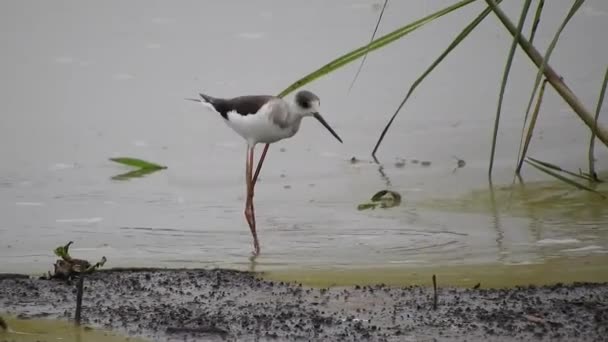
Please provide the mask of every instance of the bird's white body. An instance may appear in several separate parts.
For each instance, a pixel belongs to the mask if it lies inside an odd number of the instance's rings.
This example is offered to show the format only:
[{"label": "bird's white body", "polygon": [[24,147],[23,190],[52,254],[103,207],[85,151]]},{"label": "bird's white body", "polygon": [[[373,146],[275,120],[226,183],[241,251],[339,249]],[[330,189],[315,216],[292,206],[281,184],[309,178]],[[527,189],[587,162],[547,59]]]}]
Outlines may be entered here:
[{"label": "bird's white body", "polygon": [[290,109],[290,105],[284,100],[278,99],[269,102],[262,106],[257,113],[250,115],[242,115],[233,110],[227,113],[228,120],[225,120],[226,124],[247,141],[248,146],[253,146],[258,143],[273,143],[283,139],[292,137],[298,132],[302,117]]}]

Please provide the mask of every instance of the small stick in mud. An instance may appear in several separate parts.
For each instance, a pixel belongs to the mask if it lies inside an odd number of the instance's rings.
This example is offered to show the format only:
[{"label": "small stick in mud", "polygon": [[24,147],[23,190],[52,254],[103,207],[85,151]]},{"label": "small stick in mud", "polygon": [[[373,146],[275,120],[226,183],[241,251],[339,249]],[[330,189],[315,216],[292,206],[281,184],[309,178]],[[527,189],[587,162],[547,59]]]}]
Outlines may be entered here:
[{"label": "small stick in mud", "polygon": [[438,300],[437,289],[436,276],[434,273],[432,277],[434,294],[433,301],[433,310],[437,310],[437,306]]},{"label": "small stick in mud", "polygon": [[78,281],[77,288],[76,310],[75,313],[75,323],[76,325],[80,325],[81,321],[81,314],[82,302],[83,292],[84,276],[85,275],[81,274]]}]

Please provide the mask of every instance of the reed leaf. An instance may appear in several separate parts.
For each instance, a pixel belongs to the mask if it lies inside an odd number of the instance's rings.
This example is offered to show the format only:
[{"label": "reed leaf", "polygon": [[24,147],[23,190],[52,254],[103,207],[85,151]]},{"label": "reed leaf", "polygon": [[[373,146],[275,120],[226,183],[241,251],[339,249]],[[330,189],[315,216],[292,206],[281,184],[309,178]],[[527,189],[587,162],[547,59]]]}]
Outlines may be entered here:
[{"label": "reed leaf", "polygon": [[[519,157],[519,161],[516,170],[516,174],[519,175],[525,158],[527,153],[528,149],[533,133],[535,126],[540,110],[541,104],[543,99],[547,81],[545,78],[542,83],[535,108],[530,121],[527,132],[525,142],[523,146],[523,150],[521,150],[521,142],[523,139],[523,130],[522,133],[522,139],[520,139],[520,144],[521,156]],[[525,122],[524,125],[525,128]]]},{"label": "reed leaf", "polygon": [[608,82],[608,67],[607,67],[604,78],[601,90],[600,91],[599,97],[594,120],[594,127],[592,131],[589,147],[588,157],[589,159],[589,174],[595,181],[599,181],[599,180],[595,171],[594,155],[594,151],[595,133],[597,129],[597,123],[602,106]]},{"label": "reed leaf", "polygon": [[594,193],[598,195],[604,199],[607,197],[599,192],[591,188],[570,179],[552,171],[551,170],[533,162],[534,161],[527,160],[531,158],[529,158],[524,161],[527,163],[541,171],[559,180],[575,187],[582,190],[588,191]]},{"label": "reed leaf", "polygon": [[537,7],[533,24],[531,31],[530,38],[529,40],[532,45],[540,20],[540,19],[544,5],[544,0],[539,0]]},{"label": "reed leaf", "polygon": [[564,21],[561,24],[554,36],[544,56],[543,61],[539,67],[535,81],[530,99],[527,106],[524,119],[524,124],[527,120],[537,90],[540,84],[541,79],[544,71],[548,63],[552,53],[563,30],[567,24],[585,0],[576,0],[572,6]]},{"label": "reed leaf", "polygon": [[[375,38],[378,29],[387,5],[388,4],[388,0],[384,0],[384,3],[376,23],[374,30],[370,39],[370,43],[368,44],[371,44]],[[363,57],[359,66],[351,83],[349,87],[348,92],[350,92],[356,81],[362,69],[368,54],[369,50],[368,48],[367,50]]]},{"label": "reed leaf", "polygon": [[[589,111],[576,95],[566,84],[563,78],[546,62],[543,57],[533,45],[524,37],[520,35],[518,39],[519,45],[537,67],[545,66],[542,72],[548,81],[556,91],[566,102],[588,127],[593,130],[595,127],[595,132],[598,138],[608,147],[608,131],[598,124],[596,128],[593,114]],[[485,0],[491,6],[494,13],[502,23],[505,28],[514,36],[517,30],[508,17],[498,6],[495,0]]]},{"label": "reed leaf", "polygon": [[385,35],[363,46],[345,54],[337,58],[293,83],[277,96],[282,97],[303,86],[359,58],[370,52],[385,46],[397,40],[423,26],[441,17],[476,1],[477,0],[462,0],[454,4],[404,26]]},{"label": "reed leaf", "polygon": [[589,181],[593,181],[590,177],[580,174],[575,173],[564,169],[556,165],[546,162],[530,157],[526,158],[536,163],[548,168],[571,175],[572,176],[580,178]]},{"label": "reed leaf", "polygon": [[[464,40],[477,26],[492,11],[490,7],[488,7],[477,16],[472,22],[468,24],[450,44],[446,49],[414,82],[408,91],[406,95],[385,126],[372,152],[372,155],[376,161],[376,153],[387,132],[397,115],[405,104],[414,91],[423,80],[434,70],[436,66],[440,64],[450,52]],[[503,0],[499,0],[498,3],[499,3]]]},{"label": "reed leaf", "polygon": [[488,173],[488,177],[491,178],[495,154],[495,151],[501,111],[504,94],[513,59],[518,43],[518,39],[522,32],[531,2],[531,0],[526,0],[522,8],[522,10],[517,28],[517,32],[513,35],[513,40],[506,63],[500,90],[494,126],[491,149]]}]

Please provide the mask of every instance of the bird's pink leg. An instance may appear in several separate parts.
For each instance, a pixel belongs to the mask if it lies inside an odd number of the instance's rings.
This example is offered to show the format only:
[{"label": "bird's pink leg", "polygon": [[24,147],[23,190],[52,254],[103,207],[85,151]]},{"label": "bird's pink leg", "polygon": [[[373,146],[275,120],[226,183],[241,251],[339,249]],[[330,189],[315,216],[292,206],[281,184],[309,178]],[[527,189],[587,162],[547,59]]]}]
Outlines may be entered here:
[{"label": "bird's pink leg", "polygon": [[255,224],[255,217],[253,207],[253,179],[252,175],[253,163],[253,154],[254,150],[253,147],[248,147],[246,161],[246,173],[247,195],[245,210],[245,216],[249,225],[254,241],[254,254],[255,256],[259,255],[260,250]]},{"label": "bird's pink leg", "polygon": [[270,144],[266,144],[258,162],[255,174],[253,178],[253,182],[252,183],[254,187],[256,183],[264,160]]}]

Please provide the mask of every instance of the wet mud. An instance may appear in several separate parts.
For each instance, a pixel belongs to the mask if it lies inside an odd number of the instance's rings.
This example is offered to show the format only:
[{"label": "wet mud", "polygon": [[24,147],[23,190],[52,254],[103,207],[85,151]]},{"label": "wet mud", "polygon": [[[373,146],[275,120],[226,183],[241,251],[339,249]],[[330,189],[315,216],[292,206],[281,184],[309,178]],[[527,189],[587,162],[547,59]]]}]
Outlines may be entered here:
[{"label": "wet mud", "polygon": [[[531,340],[558,341],[601,341],[608,337],[608,283],[582,283],[521,287],[506,289],[462,288],[438,288],[438,309],[433,311],[433,289],[425,287],[389,287],[384,285],[313,288],[299,284],[262,280],[258,274],[228,270],[113,269],[99,272],[86,277],[82,314],[83,324],[156,341],[452,341],[474,340],[510,341]],[[73,319],[76,295],[76,284],[57,280],[46,280],[15,275],[0,276],[0,313],[25,318]]]}]

